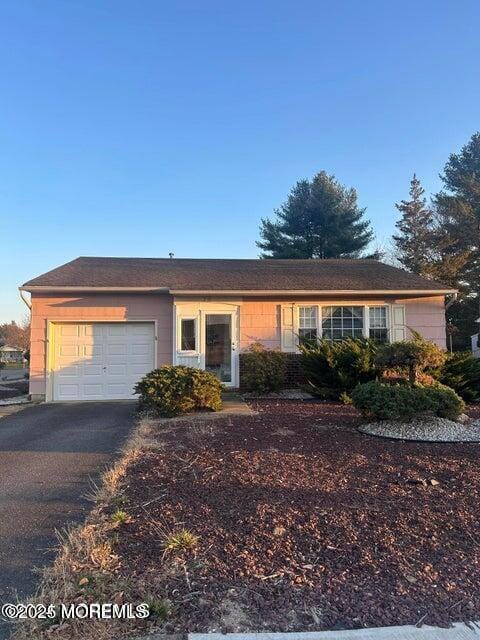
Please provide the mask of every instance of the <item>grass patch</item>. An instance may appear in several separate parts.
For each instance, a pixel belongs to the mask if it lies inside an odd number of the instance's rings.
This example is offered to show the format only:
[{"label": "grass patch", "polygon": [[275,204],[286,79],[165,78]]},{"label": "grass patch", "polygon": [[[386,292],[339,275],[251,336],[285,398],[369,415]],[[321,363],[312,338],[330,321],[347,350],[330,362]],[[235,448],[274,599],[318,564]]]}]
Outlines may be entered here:
[{"label": "grass patch", "polygon": [[151,597],[146,599],[147,605],[148,603],[150,613],[150,617],[154,618],[158,620],[165,620],[171,615],[172,609],[172,605],[169,599],[163,598],[159,598]]},{"label": "grass patch", "polygon": [[166,553],[180,553],[184,551],[194,551],[197,549],[199,541],[199,536],[187,529],[183,528],[169,534],[164,542],[164,548]]},{"label": "grass patch", "polygon": [[122,524],[126,523],[130,521],[130,517],[127,512],[121,509],[117,509],[112,515],[111,517],[111,521],[115,524]]}]

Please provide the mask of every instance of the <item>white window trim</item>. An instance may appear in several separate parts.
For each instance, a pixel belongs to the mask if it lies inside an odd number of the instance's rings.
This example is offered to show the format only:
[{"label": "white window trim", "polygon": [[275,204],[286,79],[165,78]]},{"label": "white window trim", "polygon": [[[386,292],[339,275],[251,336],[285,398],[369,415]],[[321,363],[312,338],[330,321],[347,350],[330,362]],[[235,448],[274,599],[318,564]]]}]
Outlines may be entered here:
[{"label": "white window trim", "polygon": [[[178,354],[195,356],[199,354],[199,326],[198,317],[194,315],[188,316],[181,315],[177,317],[177,350]],[[195,343],[196,349],[192,350],[182,350],[182,322],[191,320],[194,322],[194,327]]]},{"label": "white window trim", "polygon": [[305,328],[300,326],[300,308],[315,308],[315,327],[309,327],[304,329],[312,329],[315,328],[317,332],[317,339],[321,337],[321,329],[320,314],[321,312],[320,305],[316,304],[299,304],[296,309],[295,317],[296,323],[295,330],[295,334],[298,339],[298,344],[300,344],[300,330]]},{"label": "white window trim", "polygon": [[338,304],[331,303],[327,304],[319,305],[318,314],[317,313],[319,328],[319,337],[322,338],[323,336],[322,317],[322,311],[324,307],[363,307],[363,318],[362,337],[366,337],[366,329],[365,331],[366,323],[366,317],[369,314],[366,312],[367,306],[363,304],[349,303],[340,303]]},{"label": "white window trim", "polygon": [[296,350],[299,352],[300,307],[316,307],[316,323],[317,335],[320,340],[323,336],[322,321],[322,311],[323,307],[332,307],[337,306],[341,307],[358,306],[363,307],[363,330],[362,334],[363,338],[369,338],[370,326],[370,308],[387,308],[386,317],[387,343],[392,343],[391,318],[392,318],[391,311],[392,303],[366,304],[358,304],[358,302],[353,302],[331,303],[326,304],[310,303],[292,303],[294,310],[293,316],[294,320],[293,332],[297,342]]},{"label": "white window trim", "polygon": [[370,331],[370,308],[386,308],[386,321],[387,339],[387,343],[391,343],[391,326],[390,322],[391,316],[391,304],[386,303],[384,304],[371,304],[366,306],[365,321],[364,323],[365,327],[365,337],[369,339]]}]

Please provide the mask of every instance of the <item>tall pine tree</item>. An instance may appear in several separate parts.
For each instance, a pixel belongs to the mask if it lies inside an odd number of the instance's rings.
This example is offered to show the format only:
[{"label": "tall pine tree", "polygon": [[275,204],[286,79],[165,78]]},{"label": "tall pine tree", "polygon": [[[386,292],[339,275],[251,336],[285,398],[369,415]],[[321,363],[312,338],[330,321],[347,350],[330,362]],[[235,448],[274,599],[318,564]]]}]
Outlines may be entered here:
[{"label": "tall pine tree", "polygon": [[393,235],[396,257],[401,264],[408,270],[426,277],[432,277],[432,265],[434,258],[432,241],[433,229],[433,213],[427,205],[424,190],[419,179],[414,174],[410,184],[409,200],[403,200],[395,205],[402,215],[400,220],[395,224],[400,233]]},{"label": "tall pine tree", "polygon": [[458,154],[451,154],[446,164],[441,178],[444,184],[444,189],[434,197],[437,230],[435,242],[439,255],[436,266],[438,279],[458,288],[460,293],[458,302],[451,306],[448,312],[449,321],[457,327],[458,331],[454,338],[456,348],[468,348],[470,335],[479,331],[475,321],[480,315],[479,303],[480,299],[480,132],[476,132]]},{"label": "tall pine tree", "polygon": [[479,295],[480,283],[480,131],[472,136],[469,142],[461,150],[459,154],[451,154],[441,177],[444,184],[444,189],[436,195],[435,200],[440,231],[439,238],[444,249],[444,262],[448,265],[448,260],[455,256],[462,258],[458,263],[456,278],[458,284],[469,295]]},{"label": "tall pine tree", "polygon": [[334,177],[321,170],[312,180],[300,180],[292,189],[285,203],[274,211],[276,220],[262,219],[260,230],[261,240],[256,243],[262,251],[261,258],[347,258],[358,257],[371,241],[373,236],[369,221],[364,219],[365,210],[358,206],[356,190],[342,186]]}]

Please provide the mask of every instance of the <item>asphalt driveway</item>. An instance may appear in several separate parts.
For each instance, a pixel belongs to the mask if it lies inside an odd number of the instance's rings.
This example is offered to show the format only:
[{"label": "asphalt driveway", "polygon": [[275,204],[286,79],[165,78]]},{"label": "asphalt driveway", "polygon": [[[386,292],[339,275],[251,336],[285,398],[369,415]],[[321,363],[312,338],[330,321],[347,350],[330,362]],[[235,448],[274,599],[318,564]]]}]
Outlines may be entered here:
[{"label": "asphalt driveway", "polygon": [[3,380],[7,381],[23,379],[25,375],[29,370],[25,368],[17,369],[7,369],[5,368],[0,370],[0,381]]},{"label": "asphalt driveway", "polygon": [[[0,419],[0,603],[11,602],[17,596],[24,597],[34,593],[38,577],[32,569],[49,563],[54,555],[54,547],[57,541],[55,531],[83,519],[90,505],[85,496],[91,491],[92,481],[97,480],[104,467],[112,462],[133,425],[136,405],[132,402],[96,402],[88,403],[49,404],[32,406]],[[8,636],[8,629],[0,624],[0,638]]]}]

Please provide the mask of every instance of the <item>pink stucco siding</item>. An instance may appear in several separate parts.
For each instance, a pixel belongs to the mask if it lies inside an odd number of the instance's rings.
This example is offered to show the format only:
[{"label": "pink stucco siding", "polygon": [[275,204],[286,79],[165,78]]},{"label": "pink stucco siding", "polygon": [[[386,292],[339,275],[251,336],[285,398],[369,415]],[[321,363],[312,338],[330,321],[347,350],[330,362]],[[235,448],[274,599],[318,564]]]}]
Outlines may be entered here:
[{"label": "pink stucco siding", "polygon": [[252,342],[259,341],[269,348],[280,348],[281,344],[280,329],[280,313],[281,305],[294,302],[299,305],[318,304],[357,304],[362,305],[401,304],[405,305],[406,326],[418,331],[426,338],[435,342],[442,347],[446,346],[444,300],[443,296],[436,297],[408,299],[394,298],[353,300],[325,299],[306,299],[302,300],[282,299],[258,299],[244,300],[240,308],[240,349],[244,351]]},{"label": "pink stucco siding", "polygon": [[65,296],[32,294],[31,360],[30,365],[30,394],[37,396],[45,395],[47,326],[48,322],[79,322],[144,320],[149,321],[157,320],[157,359],[158,365],[172,363],[172,349],[173,297],[167,296],[136,294],[113,294],[73,295]]}]

